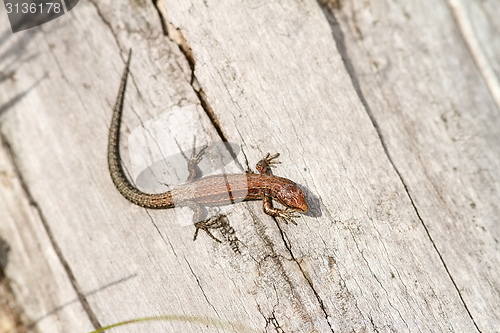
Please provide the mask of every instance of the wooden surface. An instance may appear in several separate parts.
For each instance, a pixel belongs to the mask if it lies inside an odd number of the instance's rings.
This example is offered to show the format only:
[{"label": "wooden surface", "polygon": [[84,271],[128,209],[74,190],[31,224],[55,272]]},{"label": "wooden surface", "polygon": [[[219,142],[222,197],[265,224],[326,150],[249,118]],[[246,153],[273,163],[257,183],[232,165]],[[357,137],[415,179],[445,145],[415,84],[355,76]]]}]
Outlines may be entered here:
[{"label": "wooden surface", "polygon": [[[118,322],[152,316],[175,316],[122,326],[109,332],[352,332],[495,332],[500,330],[500,226],[500,180],[499,43],[494,1],[441,1],[400,4],[389,1],[307,2],[160,0],[155,7],[151,1],[82,1],[69,14],[42,26],[12,35],[7,19],[0,21],[0,236],[7,245],[0,258],[15,295],[39,332],[86,332]],[[179,224],[176,210],[154,211],[138,208],[119,196],[108,174],[106,155],[107,132],[126,54],[131,46],[134,51],[124,113],[121,148],[125,166],[129,167],[127,135],[142,123],[176,107],[198,105],[200,123],[207,138],[218,142],[221,138],[241,146],[240,165],[251,169],[266,151],[282,153],[275,174],[296,181],[305,189],[311,210],[297,219],[298,226],[279,223],[263,213],[261,201],[232,205],[228,218],[240,241],[241,254],[234,253],[227,241],[219,245],[202,233],[192,242],[194,227]]]}]

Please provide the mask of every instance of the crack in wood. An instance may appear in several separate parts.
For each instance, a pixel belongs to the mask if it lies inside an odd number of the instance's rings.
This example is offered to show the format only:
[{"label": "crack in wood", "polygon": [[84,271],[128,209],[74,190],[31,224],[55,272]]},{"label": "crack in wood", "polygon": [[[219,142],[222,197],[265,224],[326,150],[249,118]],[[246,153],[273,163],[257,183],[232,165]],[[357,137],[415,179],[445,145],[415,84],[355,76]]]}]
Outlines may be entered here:
[{"label": "crack in wood", "polygon": [[[223,130],[218,118],[208,100],[207,96],[196,78],[195,71],[196,62],[191,48],[188,43],[181,30],[169,22],[167,13],[164,2],[160,0],[153,0],[153,3],[159,14],[164,34],[166,36],[173,42],[177,44],[181,52],[185,57],[191,69],[191,75],[190,84],[198,98],[202,107],[219,136],[223,142],[230,142]],[[229,146],[228,149],[238,167],[243,168],[240,164],[234,151]],[[249,169],[248,164],[246,169]]]},{"label": "crack in wood", "polygon": [[460,291],[460,290],[446,264],[446,263],[432,237],[427,226],[423,220],[415,203],[408,187],[403,177],[394,162],[389,152],[380,128],[373,114],[371,109],[366,100],[360,86],[356,73],[348,55],[342,31],[338,22],[333,13],[333,9],[329,7],[328,1],[317,0],[329,24],[339,52],[354,88],[374,127],[384,151],[389,161],[397,175],[408,197],[417,217],[424,229],[426,234],[439,258],[461,301],[470,318],[478,332],[481,332]]}]

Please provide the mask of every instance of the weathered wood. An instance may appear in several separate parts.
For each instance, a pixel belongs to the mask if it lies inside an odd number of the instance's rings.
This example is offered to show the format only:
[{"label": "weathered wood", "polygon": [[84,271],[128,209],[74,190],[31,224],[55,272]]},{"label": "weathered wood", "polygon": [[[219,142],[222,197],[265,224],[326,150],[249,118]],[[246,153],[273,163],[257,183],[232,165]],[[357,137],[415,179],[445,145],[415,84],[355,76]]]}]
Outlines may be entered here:
[{"label": "weathered wood", "polygon": [[[7,38],[0,46],[3,80],[0,89],[0,134],[5,143],[0,151],[0,170],[8,182],[1,182],[0,234],[11,246],[6,272],[21,303],[41,332],[88,331],[95,327],[146,316],[183,315],[190,318],[146,322],[122,327],[127,332],[161,331],[220,332],[226,324],[234,331],[336,332],[361,331],[494,332],[498,325],[500,279],[495,272],[498,263],[499,167],[500,116],[490,92],[495,89],[491,80],[486,84],[469,45],[455,25],[453,7],[441,2],[400,5],[388,1],[366,2],[296,3],[164,0],[158,3],[167,21],[180,30],[187,44],[181,49],[163,34],[159,13],[151,2],[81,2],[71,13],[45,25]],[[193,227],[180,227],[176,210],[148,211],[126,202],[115,189],[107,172],[106,149],[107,130],[128,48],[134,48],[123,122],[122,155],[129,170],[127,134],[142,123],[175,106],[201,105],[211,110],[212,123],[204,112],[198,113],[203,130],[211,140],[219,140],[217,132],[242,147],[241,164],[251,169],[265,152],[282,152],[275,174],[293,179],[306,189],[311,210],[300,218],[297,226],[278,223],[263,213],[260,201],[233,205],[227,217],[241,242],[241,254],[234,253],[228,243],[217,244],[203,234],[192,242]],[[192,83],[185,47],[191,47],[195,79]],[[3,34],[11,33],[5,20],[0,25]]]},{"label": "weathered wood", "polygon": [[500,23],[495,14],[500,11],[500,3],[497,1],[479,1],[449,0],[450,6],[460,33],[465,42],[478,69],[481,73],[490,92],[497,105],[500,105],[500,45],[498,38],[500,31]]},{"label": "weathered wood", "polygon": [[54,249],[40,216],[36,205],[30,204],[29,198],[17,176],[15,167],[9,163],[10,158],[5,142],[1,142],[3,147],[0,151],[0,182],[2,186],[0,205],[0,233],[3,241],[9,245],[4,250],[6,272],[18,299],[22,305],[24,311],[41,332],[59,332],[70,331],[76,328],[88,332],[92,327],[79,301],[76,293]]},{"label": "weathered wood", "polygon": [[[500,152],[494,148],[500,145],[500,117],[499,110],[488,90],[494,91],[498,89],[497,83],[480,76],[489,70],[476,67],[478,50],[471,52],[456,26],[446,3],[437,2],[406,6],[388,4],[381,8],[367,8],[357,2],[338,10],[340,27],[345,33],[346,56],[353,66],[352,76],[364,78],[359,81],[360,95],[365,101],[378,127],[388,152],[406,187],[421,221],[428,231],[430,238],[472,319],[482,331],[496,331],[499,327],[498,315],[500,311],[500,281],[497,268],[500,264],[498,249],[500,226],[495,222],[500,213],[498,197],[500,189]],[[498,48],[498,39],[491,41],[491,49]],[[384,33],[392,28],[392,34]]]}]

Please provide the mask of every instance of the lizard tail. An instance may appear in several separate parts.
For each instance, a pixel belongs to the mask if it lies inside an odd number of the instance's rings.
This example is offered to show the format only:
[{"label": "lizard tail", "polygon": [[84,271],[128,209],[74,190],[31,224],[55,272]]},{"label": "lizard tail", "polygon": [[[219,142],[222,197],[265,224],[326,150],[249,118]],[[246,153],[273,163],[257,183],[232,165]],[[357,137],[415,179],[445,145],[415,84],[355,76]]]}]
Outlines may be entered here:
[{"label": "lizard tail", "polygon": [[132,50],[130,50],[126,66],[123,73],[121,81],[109,131],[108,144],[108,166],[111,178],[118,191],[129,201],[137,205],[147,208],[152,208],[161,209],[174,207],[171,191],[159,194],[151,194],[145,193],[136,188],[126,177],[121,161],[119,148],[120,134],[120,127],[123,108],[124,97],[131,58]]}]

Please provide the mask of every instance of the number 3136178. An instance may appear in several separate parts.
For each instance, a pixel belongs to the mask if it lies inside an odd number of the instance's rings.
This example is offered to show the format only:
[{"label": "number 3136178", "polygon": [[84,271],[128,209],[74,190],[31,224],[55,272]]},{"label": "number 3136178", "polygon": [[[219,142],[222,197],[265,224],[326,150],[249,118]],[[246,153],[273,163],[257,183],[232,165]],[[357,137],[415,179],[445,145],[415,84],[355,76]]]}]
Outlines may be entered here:
[{"label": "number 3136178", "polygon": [[18,13],[25,13],[25,14],[29,13],[33,14],[40,13],[50,13],[51,11],[58,14],[61,10],[61,3],[56,3],[48,2],[46,3],[42,3],[38,4],[32,3],[20,3],[22,4],[17,3],[13,5],[12,3],[7,3],[5,4],[8,14],[13,13],[11,12]]}]

